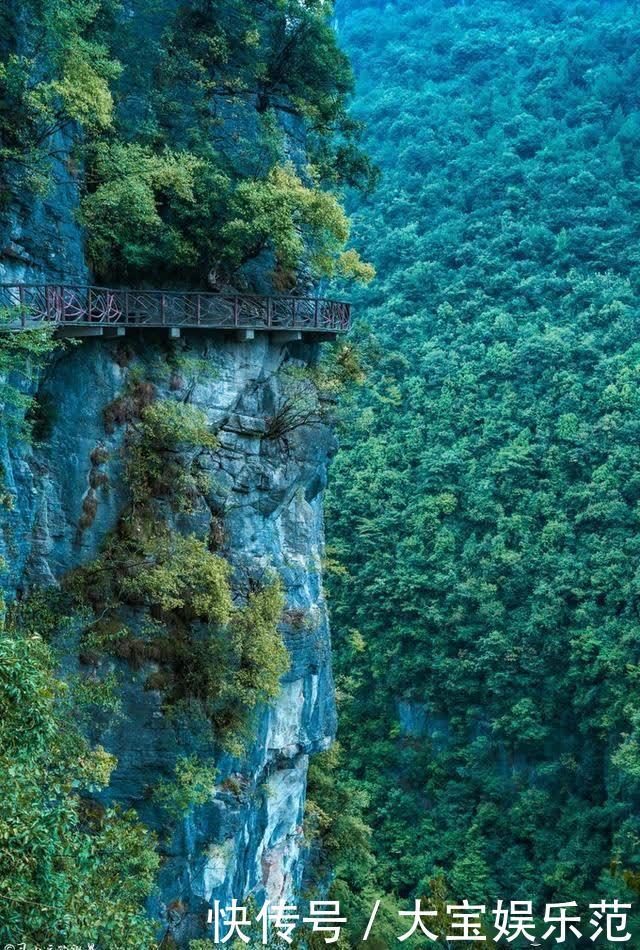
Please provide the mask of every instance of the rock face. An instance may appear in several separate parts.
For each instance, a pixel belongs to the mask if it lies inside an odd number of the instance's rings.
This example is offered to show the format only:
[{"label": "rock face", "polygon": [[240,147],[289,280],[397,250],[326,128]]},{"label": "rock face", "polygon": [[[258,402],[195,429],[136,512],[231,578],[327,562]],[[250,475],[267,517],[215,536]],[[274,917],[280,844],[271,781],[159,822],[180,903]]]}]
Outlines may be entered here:
[{"label": "rock face", "polygon": [[77,173],[70,158],[72,139],[70,133],[56,133],[51,142],[51,151],[60,156],[52,160],[50,189],[44,197],[22,191],[14,196],[14,200],[9,207],[0,211],[0,283],[39,283],[43,281],[78,284],[87,283],[88,273],[83,250],[83,234],[76,220],[78,204],[78,190]]},{"label": "rock face", "polygon": [[[297,343],[283,346],[264,337],[248,342],[195,332],[176,342],[147,333],[120,340],[88,340],[54,358],[38,389],[48,429],[40,446],[4,448],[5,482],[15,501],[13,511],[0,514],[0,551],[10,568],[1,578],[10,597],[18,589],[58,583],[64,572],[93,558],[127,502],[122,455],[125,427],[105,432],[102,409],[121,393],[133,374],[155,384],[159,398],[187,400],[204,411],[220,440],[220,447],[202,462],[212,475],[192,514],[176,516],[176,529],[206,538],[212,530],[224,532],[224,552],[238,572],[276,569],[285,583],[286,605],[282,630],[292,661],[278,701],[257,716],[255,739],[242,760],[224,756],[210,801],[189,814],[162,842],[166,856],[152,910],[180,946],[204,932],[206,911],[213,899],[293,897],[303,871],[302,826],[308,755],[329,745],[336,729],[327,612],[320,581],[323,540],[322,493],[334,437],[325,425],[298,428],[283,440],[265,438],[267,420],[282,399],[281,367],[285,361],[313,359],[313,347]],[[161,693],[143,688],[151,669],[133,670],[124,663],[120,666],[123,715],[94,723],[95,735],[120,761],[109,791],[113,798],[138,808],[143,820],[158,829],[162,821],[147,793],[159,780],[170,776],[178,756],[188,754],[204,741],[163,714]]]},{"label": "rock face", "polygon": [[[304,861],[302,824],[309,753],[328,747],[336,730],[328,621],[321,581],[323,539],[322,494],[334,438],[324,425],[298,429],[279,442],[264,438],[267,419],[282,398],[279,371],[285,361],[312,361],[315,348],[301,344],[282,345],[263,336],[249,342],[193,332],[178,342],[147,332],[121,340],[89,340],[54,355],[37,388],[44,429],[37,447],[8,438],[8,410],[0,404],[0,471],[14,507],[0,512],[0,589],[8,598],[34,587],[58,585],[65,572],[94,558],[128,500],[123,474],[124,427],[105,432],[102,409],[121,394],[133,372],[154,384],[160,398],[185,399],[204,410],[222,445],[207,461],[212,487],[199,498],[194,514],[177,519],[176,530],[206,538],[213,529],[224,532],[225,554],[239,572],[275,569],[283,580],[287,607],[282,631],[292,660],[277,702],[257,715],[254,740],[243,759],[221,758],[211,800],[191,813],[168,835],[148,793],[159,780],[171,776],[177,758],[202,747],[203,737],[181,727],[163,713],[161,693],[143,688],[150,671],[113,663],[121,679],[122,715],[94,723],[94,735],[119,761],[109,792],[112,798],[137,808],[143,821],[163,832],[164,861],[151,911],[159,921],[159,933],[170,933],[180,947],[205,932],[206,912],[213,899],[292,897],[301,883]],[[61,137],[56,145],[62,157],[54,168],[54,186],[46,198],[25,197],[0,216],[0,282],[89,282],[81,232],[76,222],[77,184],[65,155],[71,143]],[[20,389],[30,385],[17,378],[11,381]]]}]

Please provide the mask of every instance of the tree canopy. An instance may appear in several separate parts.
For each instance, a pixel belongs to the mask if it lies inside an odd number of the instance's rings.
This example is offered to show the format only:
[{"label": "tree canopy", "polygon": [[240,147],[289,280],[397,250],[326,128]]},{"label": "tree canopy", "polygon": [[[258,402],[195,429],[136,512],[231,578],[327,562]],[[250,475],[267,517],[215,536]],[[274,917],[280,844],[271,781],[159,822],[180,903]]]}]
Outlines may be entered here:
[{"label": "tree canopy", "polygon": [[[138,822],[135,813],[103,808],[89,796],[107,784],[117,761],[101,747],[91,747],[82,735],[81,725],[84,708],[108,700],[105,691],[88,691],[90,684],[63,682],[56,673],[57,659],[40,633],[46,625],[41,611],[13,608],[6,624],[0,624],[0,819],[0,902],[2,906],[0,938],[38,945],[55,939],[76,943],[92,941],[111,946],[155,947],[155,929],[145,912],[144,901],[153,890],[159,860],[151,834]],[[54,624],[61,620],[52,605],[45,613]]]}]

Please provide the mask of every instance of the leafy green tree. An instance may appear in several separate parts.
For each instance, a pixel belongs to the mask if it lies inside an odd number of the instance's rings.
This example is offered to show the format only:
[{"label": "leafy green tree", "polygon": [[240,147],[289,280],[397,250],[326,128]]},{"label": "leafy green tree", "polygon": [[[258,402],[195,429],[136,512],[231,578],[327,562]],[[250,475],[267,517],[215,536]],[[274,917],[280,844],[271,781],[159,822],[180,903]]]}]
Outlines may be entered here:
[{"label": "leafy green tree", "polygon": [[57,2],[36,0],[20,5],[12,0],[0,12],[0,155],[6,168],[0,200],[7,209],[23,189],[45,193],[53,175],[72,174],[79,180],[82,194],[80,220],[86,231],[89,263],[101,278],[119,281],[158,279],[220,284],[256,280],[253,264],[281,290],[291,289],[303,272],[317,279],[338,269],[346,276],[366,280],[371,272],[353,253],[341,258],[349,225],[340,203],[345,186],[369,189],[377,173],[359,145],[362,128],[346,112],[354,81],[347,57],[339,47],[332,27],[332,2],[198,0],[171,4],[158,0],[138,0],[126,6],[117,0]]},{"label": "leafy green tree", "polygon": [[116,761],[100,747],[90,747],[74,722],[78,718],[77,696],[72,687],[57,677],[53,653],[30,623],[25,630],[10,621],[0,632],[0,819],[0,939],[16,943],[93,942],[111,946],[155,947],[154,928],[145,911],[145,900],[152,890],[159,861],[150,836],[133,814],[101,809],[89,795],[107,784]]},{"label": "leafy green tree", "polygon": [[100,11],[111,4],[111,0],[71,0],[62,4],[52,0],[27,0],[22,4],[6,3],[0,11],[0,158],[6,171],[0,197],[3,206],[23,186],[46,189],[51,162],[61,148],[58,134],[76,125],[88,132],[99,132],[111,126],[114,106],[111,85],[119,75],[119,66],[104,44],[93,35],[93,28]]}]

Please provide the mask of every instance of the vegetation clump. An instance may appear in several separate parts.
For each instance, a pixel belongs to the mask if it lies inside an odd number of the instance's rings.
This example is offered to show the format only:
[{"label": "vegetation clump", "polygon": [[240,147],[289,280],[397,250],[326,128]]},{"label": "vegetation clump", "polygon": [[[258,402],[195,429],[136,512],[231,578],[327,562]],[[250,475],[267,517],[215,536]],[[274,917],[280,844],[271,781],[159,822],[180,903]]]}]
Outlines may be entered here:
[{"label": "vegetation clump", "polygon": [[34,427],[37,434],[46,434],[46,427],[49,423],[44,406],[38,406],[33,394],[39,371],[44,364],[47,356],[58,344],[53,341],[53,327],[40,327],[28,329],[18,333],[3,330],[3,324],[12,323],[21,316],[11,310],[0,308],[0,409],[2,413],[2,424],[8,428],[13,435],[28,436]]},{"label": "vegetation clump", "polygon": [[154,790],[154,801],[172,817],[179,818],[191,808],[195,806],[204,804],[211,799],[214,793],[217,770],[210,764],[203,763],[194,755],[180,757],[174,769],[174,777],[172,781],[164,780],[157,784]]},{"label": "vegetation clump", "polygon": [[136,504],[142,503],[150,497],[170,497],[177,508],[188,511],[196,497],[207,485],[207,477],[196,465],[195,461],[188,462],[184,455],[193,447],[198,454],[215,450],[218,446],[218,441],[209,426],[204,412],[188,404],[167,400],[150,404],[141,410],[139,423],[129,437],[126,475]]},{"label": "vegetation clump", "polygon": [[[197,537],[176,535],[150,521],[145,525],[135,520],[122,524],[98,558],[69,578],[68,585],[79,597],[88,599],[100,620],[89,625],[85,637],[85,649],[118,656],[138,667],[149,661],[160,664],[163,676],[155,676],[149,688],[162,687],[167,705],[187,708],[195,703],[212,724],[217,738],[228,747],[239,748],[251,725],[251,714],[259,703],[272,701],[278,694],[280,681],[290,662],[278,627],[284,603],[280,583],[275,580],[249,592],[245,606],[234,606],[231,591],[231,569],[227,561],[211,552]],[[140,625],[140,612],[150,620]],[[138,633],[131,632],[131,622],[136,624]]]},{"label": "vegetation clump", "polygon": [[110,435],[119,427],[133,422],[139,419],[144,409],[155,401],[157,394],[155,385],[151,382],[139,379],[135,374],[130,374],[125,391],[104,407],[102,414],[105,431]]},{"label": "vegetation clump", "polygon": [[[202,540],[194,534],[185,535],[177,532],[158,505],[166,501],[176,511],[187,512],[204,483],[192,464],[193,452],[214,451],[218,443],[203,413],[191,405],[170,400],[141,401],[137,395],[152,392],[148,384],[137,382],[128,391],[127,410],[109,414],[108,423],[115,419],[128,424],[125,471],[133,499],[97,559],[69,575],[67,586],[82,603],[89,603],[97,619],[85,630],[83,657],[94,665],[104,653],[111,653],[139,668],[146,662],[159,666],[147,678],[146,688],[162,690],[166,707],[198,712],[209,720],[221,745],[238,753],[250,731],[253,711],[259,703],[272,701],[277,695],[280,681],[290,662],[278,627],[285,602],[278,578],[248,588],[240,604],[234,603],[231,565],[211,549],[214,539]],[[213,525],[215,537],[220,530],[217,518]]]},{"label": "vegetation clump", "polygon": [[[99,746],[90,747],[76,724],[82,714],[82,691],[57,677],[54,656],[36,629],[34,605],[27,612],[21,611],[0,630],[0,826],[0,900],[3,910],[0,922],[0,940],[15,940],[17,933],[25,943],[46,944],[53,939],[67,943],[100,942],[110,946],[155,947],[153,926],[143,906],[152,890],[159,861],[152,837],[130,812],[90,807],[87,795],[107,785],[116,761]],[[15,620],[26,621],[17,627]]]},{"label": "vegetation clump", "polygon": [[77,124],[87,133],[104,131],[112,125],[114,103],[111,88],[121,69],[95,31],[101,10],[116,8],[117,3],[79,0],[70,0],[63,5],[53,0],[29,0],[21,4],[4,4],[0,13],[0,139],[1,143],[0,158],[6,171],[0,195],[0,206],[6,206],[18,189],[27,187],[43,193],[49,185],[52,162],[60,145],[60,136]]},{"label": "vegetation clump", "polygon": [[279,373],[279,392],[273,408],[265,420],[264,438],[279,443],[284,449],[288,449],[290,437],[298,430],[307,431],[323,424],[333,424],[337,417],[336,406],[339,399],[347,401],[355,389],[365,381],[369,354],[367,345],[355,345],[350,342],[342,342],[332,347],[326,347],[318,361],[310,365],[301,366],[296,363],[285,363]]}]

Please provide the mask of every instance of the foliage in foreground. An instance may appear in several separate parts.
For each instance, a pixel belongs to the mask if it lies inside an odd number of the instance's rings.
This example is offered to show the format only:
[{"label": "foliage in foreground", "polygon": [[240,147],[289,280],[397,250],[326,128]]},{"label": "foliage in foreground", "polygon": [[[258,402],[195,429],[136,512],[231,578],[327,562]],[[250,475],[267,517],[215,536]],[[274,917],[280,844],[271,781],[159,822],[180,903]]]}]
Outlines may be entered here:
[{"label": "foliage in foreground", "polygon": [[93,942],[105,946],[154,948],[154,929],[145,912],[145,900],[153,889],[158,861],[152,838],[132,813],[101,809],[86,796],[107,784],[116,761],[100,747],[90,748],[73,722],[79,716],[73,687],[57,678],[52,651],[31,625],[15,627],[11,622],[0,631],[0,889],[0,940],[32,944]]},{"label": "foliage in foreground", "polygon": [[637,699],[640,628],[638,605],[640,480],[639,323],[638,88],[640,17],[633,3],[399,2],[383,17],[380,2],[345,0],[339,6],[342,35],[360,77],[357,113],[370,127],[367,145],[384,173],[379,195],[354,207],[354,227],[381,277],[355,300],[380,341],[380,357],[348,420],[333,471],[328,508],[329,553],[341,566],[330,582],[344,754],[337,781],[365,791],[364,819],[373,829],[376,887],[404,898],[430,893],[432,880],[442,880],[453,899],[530,898],[537,902],[636,895],[640,864],[640,717]]}]

